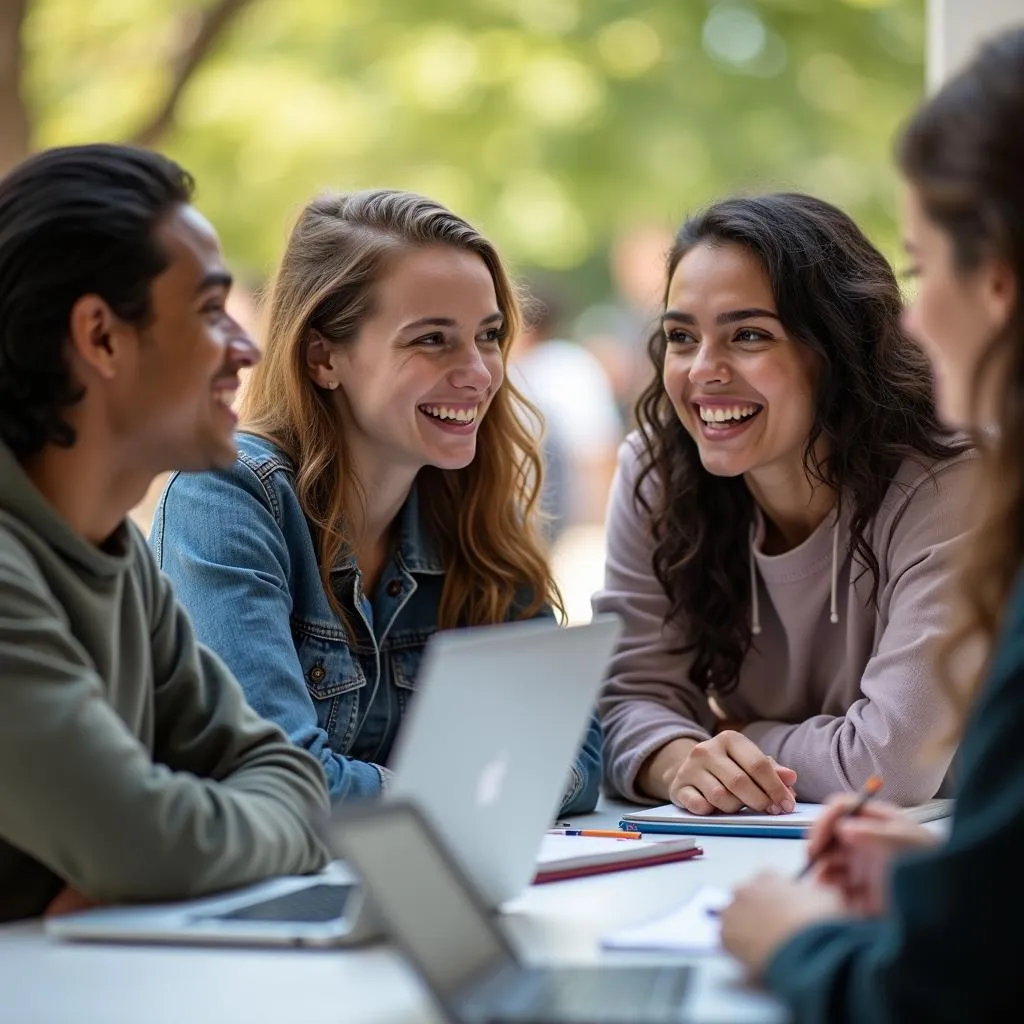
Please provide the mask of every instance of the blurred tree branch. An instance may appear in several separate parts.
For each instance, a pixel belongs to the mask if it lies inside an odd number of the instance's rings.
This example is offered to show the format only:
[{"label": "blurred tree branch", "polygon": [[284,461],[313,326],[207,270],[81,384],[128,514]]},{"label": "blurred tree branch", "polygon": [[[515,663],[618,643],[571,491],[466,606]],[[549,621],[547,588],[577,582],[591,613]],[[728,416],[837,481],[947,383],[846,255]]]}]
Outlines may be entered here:
[{"label": "blurred tree branch", "polygon": [[21,160],[28,154],[30,131],[28,114],[24,101],[21,85],[23,69],[22,28],[29,0],[0,0],[0,174]]},{"label": "blurred tree branch", "polygon": [[[181,17],[179,27],[180,45],[172,61],[170,87],[158,110],[133,136],[131,141],[139,145],[154,146],[173,124],[180,99],[193,74],[209,54],[237,16],[253,0],[216,0],[210,7],[200,12],[191,12]],[[6,6],[25,6],[26,0],[0,0]]]}]

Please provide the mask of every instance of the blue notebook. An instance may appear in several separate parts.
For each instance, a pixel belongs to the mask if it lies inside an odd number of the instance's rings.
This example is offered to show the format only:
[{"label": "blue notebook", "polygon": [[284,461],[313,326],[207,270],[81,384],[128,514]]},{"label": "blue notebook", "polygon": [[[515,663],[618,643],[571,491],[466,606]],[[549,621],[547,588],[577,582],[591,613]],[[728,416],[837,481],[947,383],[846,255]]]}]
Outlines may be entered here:
[{"label": "blue notebook", "polygon": [[[776,815],[763,814],[747,810],[734,814],[696,815],[670,804],[649,808],[642,808],[623,816],[619,824],[622,829],[647,833],[765,837],[778,838],[802,838],[825,807],[821,804],[798,803],[793,812]],[[907,815],[916,821],[922,823],[946,817],[952,813],[953,800],[937,799],[906,809]]]}]

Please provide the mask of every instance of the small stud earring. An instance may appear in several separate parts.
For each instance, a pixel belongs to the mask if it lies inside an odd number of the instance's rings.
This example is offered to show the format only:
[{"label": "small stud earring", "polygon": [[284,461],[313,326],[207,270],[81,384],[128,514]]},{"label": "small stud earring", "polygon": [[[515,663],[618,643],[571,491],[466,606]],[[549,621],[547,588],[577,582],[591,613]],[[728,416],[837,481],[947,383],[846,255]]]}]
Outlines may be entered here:
[{"label": "small stud earring", "polygon": [[337,380],[327,382],[326,387],[331,390],[336,390],[340,384]]}]

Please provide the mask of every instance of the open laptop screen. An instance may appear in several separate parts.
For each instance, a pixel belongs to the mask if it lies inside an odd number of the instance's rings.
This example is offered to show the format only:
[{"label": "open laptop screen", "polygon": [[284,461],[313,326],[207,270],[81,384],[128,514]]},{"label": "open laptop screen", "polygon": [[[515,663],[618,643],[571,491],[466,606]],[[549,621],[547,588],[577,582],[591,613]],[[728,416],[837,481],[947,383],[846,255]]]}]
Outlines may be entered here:
[{"label": "open laptop screen", "polygon": [[341,816],[333,830],[338,851],[363,878],[371,900],[395,938],[441,1001],[449,1002],[471,982],[514,962],[511,950],[417,815],[406,806],[385,806],[351,817]]}]

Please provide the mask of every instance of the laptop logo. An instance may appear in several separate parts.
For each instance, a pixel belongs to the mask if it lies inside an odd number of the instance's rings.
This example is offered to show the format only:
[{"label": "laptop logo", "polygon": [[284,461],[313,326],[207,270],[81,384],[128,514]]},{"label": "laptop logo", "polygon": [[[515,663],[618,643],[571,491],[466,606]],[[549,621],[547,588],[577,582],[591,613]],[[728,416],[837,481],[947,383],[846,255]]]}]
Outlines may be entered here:
[{"label": "laptop logo", "polygon": [[508,751],[502,751],[498,756],[486,765],[481,771],[477,781],[476,800],[479,807],[490,807],[499,801],[508,765]]}]

